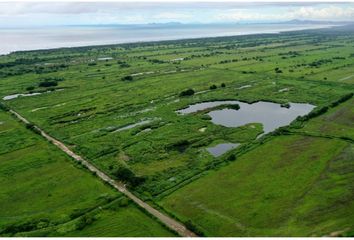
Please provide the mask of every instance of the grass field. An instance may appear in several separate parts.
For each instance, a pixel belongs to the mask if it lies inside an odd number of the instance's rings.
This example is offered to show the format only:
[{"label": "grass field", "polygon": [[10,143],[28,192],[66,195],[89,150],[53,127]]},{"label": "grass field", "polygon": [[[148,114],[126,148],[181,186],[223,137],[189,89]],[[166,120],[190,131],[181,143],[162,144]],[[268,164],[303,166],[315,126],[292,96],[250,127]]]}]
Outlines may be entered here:
[{"label": "grass field", "polygon": [[[26,232],[59,226],[76,219],[90,211],[113,201],[122,196],[100,181],[56,148],[23,126],[7,113],[0,111],[0,174],[0,234],[5,236],[14,234],[18,232]],[[115,218],[101,217],[94,223],[98,225],[106,224],[111,226],[114,231],[107,233],[111,236],[171,236],[172,234],[166,230],[158,223],[140,210],[135,205],[131,204],[126,208],[117,208],[107,212]],[[100,236],[106,232],[88,231],[86,236]],[[64,228],[57,235],[62,236],[68,230]],[[76,225],[72,224],[71,229],[76,229]],[[124,218],[124,225],[120,224]],[[49,234],[45,231],[44,235]]]},{"label": "grass field", "polygon": [[327,113],[317,118],[310,121],[301,131],[311,133],[320,134],[338,137],[342,137],[350,139],[354,139],[354,99],[352,99],[332,109]]},{"label": "grass field", "polygon": [[95,236],[100,237],[113,237],[117,236],[126,237],[144,237],[148,236],[163,237],[171,237],[176,236],[167,229],[162,229],[161,225],[143,213],[138,209],[130,204],[130,205],[122,207],[112,207],[102,210],[95,216],[96,220],[92,224],[81,230],[77,230],[72,232],[68,232],[65,236],[72,237]]},{"label": "grass field", "polygon": [[[337,28],[242,36],[197,39],[21,52],[0,56],[0,89],[1,105],[11,108],[68,146],[111,177],[126,183],[129,189],[142,199],[161,206],[184,222],[190,220],[208,236],[320,236],[353,228],[353,164],[353,99],[341,103],[309,119],[297,121],[285,130],[259,138],[264,129],[260,123],[254,122],[238,127],[227,127],[212,123],[206,111],[183,115],[175,112],[194,103],[219,100],[236,100],[250,103],[264,101],[282,104],[295,103],[308,103],[316,106],[315,113],[353,92],[354,26],[349,25]],[[124,235],[145,236],[158,236],[171,234],[131,204],[114,211],[107,207],[98,212],[97,206],[107,206],[121,196],[91,176],[52,146],[1,112],[0,127],[0,155],[1,203],[6,206],[0,224],[9,224],[30,219],[48,218],[50,223],[55,220],[54,227],[34,230],[31,234],[84,236],[93,233],[102,236]],[[239,147],[219,157],[213,157],[206,148],[220,143],[241,143]],[[82,229],[75,229],[82,219],[71,219],[70,214],[80,208],[88,214],[90,225]],[[127,228],[125,218],[134,219],[133,228]],[[187,97],[180,95],[187,89],[192,89],[195,93]],[[15,97],[10,95],[31,93],[35,95]],[[141,221],[141,231],[136,230],[136,221]],[[104,57],[113,58],[102,61]]]},{"label": "grass field", "polygon": [[274,139],[247,153],[228,165],[216,171],[212,171],[207,175],[172,193],[161,201],[162,206],[182,219],[190,219],[209,236],[309,236],[314,235],[319,236],[329,234],[333,231],[342,230],[353,226],[354,209],[352,184],[354,179],[353,168],[354,146],[343,141],[299,136],[282,136]]}]

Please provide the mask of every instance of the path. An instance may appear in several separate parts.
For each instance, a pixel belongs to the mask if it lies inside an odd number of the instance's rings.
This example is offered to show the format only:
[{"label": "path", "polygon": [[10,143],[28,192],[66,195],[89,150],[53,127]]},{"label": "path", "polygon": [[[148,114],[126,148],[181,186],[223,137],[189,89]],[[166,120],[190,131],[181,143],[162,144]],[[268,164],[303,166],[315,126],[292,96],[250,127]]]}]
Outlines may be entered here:
[{"label": "path", "polygon": [[[125,187],[123,183],[116,181],[110,177],[83,158],[72,151],[64,144],[58,140],[52,137],[45,132],[37,126],[34,125],[33,128],[40,132],[41,135],[49,141],[58,147],[67,154],[88,168],[88,170],[96,174],[100,178],[104,181],[108,183],[120,192],[124,194],[133,201],[152,215],[158,219],[164,224],[171,229],[177,232],[180,236],[187,237],[197,237],[197,235],[191,231],[186,228],[183,224],[172,218],[152,207],[136,196],[132,193]],[[26,124],[30,123],[29,121],[13,110],[9,110],[13,115]]]}]

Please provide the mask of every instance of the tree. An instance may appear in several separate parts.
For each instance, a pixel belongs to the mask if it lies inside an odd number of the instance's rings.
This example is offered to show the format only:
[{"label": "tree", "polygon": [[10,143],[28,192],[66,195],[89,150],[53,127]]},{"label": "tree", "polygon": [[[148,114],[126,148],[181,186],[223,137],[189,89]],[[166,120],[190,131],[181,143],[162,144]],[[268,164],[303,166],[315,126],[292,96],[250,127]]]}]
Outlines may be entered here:
[{"label": "tree", "polygon": [[210,87],[210,91],[211,90],[217,89],[217,86],[215,85],[211,85]]},{"label": "tree", "polygon": [[26,88],[27,91],[31,91],[35,89],[35,87],[34,86],[30,86]]},{"label": "tree", "polygon": [[132,81],[133,79],[133,77],[129,75],[124,77],[121,79],[124,81]]},{"label": "tree", "polygon": [[45,82],[40,82],[38,86],[41,87],[49,87],[56,86],[59,84],[55,81],[43,81]]},{"label": "tree", "polygon": [[222,83],[221,86],[222,88],[226,87],[225,83]]},{"label": "tree", "polygon": [[0,102],[0,110],[7,111],[9,111],[9,109],[4,103]]},{"label": "tree", "polygon": [[282,69],[281,71],[278,67],[274,69],[276,73],[282,73]]},{"label": "tree", "polygon": [[145,178],[137,176],[128,168],[124,166],[119,166],[118,169],[114,170],[112,173],[116,178],[117,179],[121,181],[129,184],[130,186],[135,187],[141,184],[145,181]]},{"label": "tree", "polygon": [[189,89],[184,91],[183,91],[178,95],[181,97],[185,96],[189,96],[194,95],[195,91],[193,89]]}]

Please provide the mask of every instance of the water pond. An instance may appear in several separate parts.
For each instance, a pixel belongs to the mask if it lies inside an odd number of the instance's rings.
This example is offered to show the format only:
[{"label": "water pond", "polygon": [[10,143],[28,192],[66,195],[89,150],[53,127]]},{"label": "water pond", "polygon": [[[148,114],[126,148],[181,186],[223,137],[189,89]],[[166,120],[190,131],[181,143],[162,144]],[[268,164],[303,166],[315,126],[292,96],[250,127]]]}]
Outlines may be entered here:
[{"label": "water pond", "polygon": [[290,108],[282,107],[279,103],[265,102],[263,101],[252,103],[251,104],[238,101],[215,101],[213,102],[206,102],[190,105],[189,107],[176,111],[181,114],[186,114],[198,112],[206,109],[228,104],[237,104],[240,106],[240,110],[229,109],[227,108],[219,110],[213,110],[208,113],[213,123],[227,127],[237,127],[252,123],[262,123],[264,134],[268,133],[280,127],[288,125],[297,117],[305,115],[312,111],[315,107],[315,105],[299,103],[290,103]]},{"label": "water pond", "polygon": [[3,100],[9,100],[14,99],[20,97],[22,97],[33,96],[42,94],[38,92],[39,93],[35,92],[37,93],[20,94],[16,94],[10,95],[3,97]]},{"label": "water pond", "polygon": [[61,91],[65,89],[56,89],[56,90],[41,92],[25,93],[14,94],[3,97],[3,100],[10,100],[15,99],[19,97],[28,97],[33,96],[40,95],[44,93],[48,93],[57,91]]},{"label": "water pond", "polygon": [[207,148],[207,151],[215,157],[218,157],[222,155],[230,150],[235,148],[239,146],[241,144],[237,143],[223,143],[216,145],[217,146]]},{"label": "water pond", "polygon": [[137,126],[139,126],[150,123],[153,120],[145,120],[132,124],[128,125],[124,127],[119,128],[113,132],[118,132],[133,128]]}]

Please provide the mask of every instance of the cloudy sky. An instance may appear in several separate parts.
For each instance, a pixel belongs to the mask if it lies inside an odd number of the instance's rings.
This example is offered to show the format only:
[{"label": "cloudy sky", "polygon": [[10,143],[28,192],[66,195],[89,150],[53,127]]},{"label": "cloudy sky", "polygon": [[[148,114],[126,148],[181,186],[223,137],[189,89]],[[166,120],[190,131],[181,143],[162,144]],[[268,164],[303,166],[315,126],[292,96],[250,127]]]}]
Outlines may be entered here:
[{"label": "cloudy sky", "polygon": [[270,3],[214,2],[180,2],[178,3],[170,2],[73,2],[0,2],[0,27],[15,27],[65,25],[116,24],[135,24],[176,22],[187,23],[213,23],[236,22],[245,22],[284,21],[294,19],[344,21],[354,21],[354,3],[318,3],[305,2],[303,3]]}]

